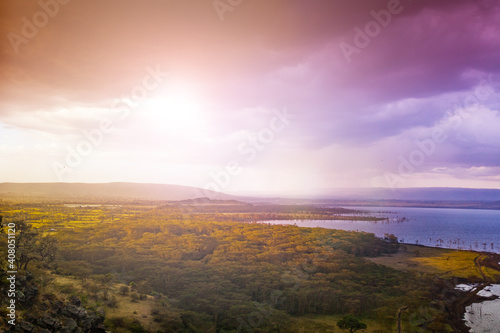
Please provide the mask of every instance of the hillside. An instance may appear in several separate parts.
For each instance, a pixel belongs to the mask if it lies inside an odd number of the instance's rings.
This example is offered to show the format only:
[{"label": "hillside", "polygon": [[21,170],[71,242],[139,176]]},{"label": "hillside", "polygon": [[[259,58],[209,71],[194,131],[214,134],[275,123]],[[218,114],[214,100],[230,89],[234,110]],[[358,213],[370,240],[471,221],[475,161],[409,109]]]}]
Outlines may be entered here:
[{"label": "hillside", "polygon": [[223,200],[229,200],[237,197],[233,196],[187,186],[160,184],[150,184],[118,182],[116,183],[0,183],[0,199],[40,199],[65,200],[117,199],[128,200],[165,200],[172,201],[192,199],[205,196],[211,198]]},{"label": "hillside", "polygon": [[487,202],[500,201],[500,189],[457,188],[441,187],[427,187],[423,188],[397,188],[393,189],[389,188],[353,188],[337,189],[326,193],[322,195],[322,199],[367,200],[392,200],[415,201],[456,201],[477,202],[482,201]]}]

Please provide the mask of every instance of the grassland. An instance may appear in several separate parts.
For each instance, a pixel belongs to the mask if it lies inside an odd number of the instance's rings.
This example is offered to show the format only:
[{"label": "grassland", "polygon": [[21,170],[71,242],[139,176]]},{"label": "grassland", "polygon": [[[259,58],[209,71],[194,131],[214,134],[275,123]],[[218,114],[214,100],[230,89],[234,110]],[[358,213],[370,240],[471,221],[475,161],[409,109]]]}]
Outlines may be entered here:
[{"label": "grassland", "polygon": [[474,280],[484,280],[484,275],[493,281],[498,277],[499,271],[488,267],[476,265],[476,258],[480,258],[482,254],[477,252],[461,250],[454,250],[405,244],[399,252],[395,254],[381,256],[367,259],[373,262],[383,265],[402,271],[416,271],[435,275],[445,279],[456,277]]}]

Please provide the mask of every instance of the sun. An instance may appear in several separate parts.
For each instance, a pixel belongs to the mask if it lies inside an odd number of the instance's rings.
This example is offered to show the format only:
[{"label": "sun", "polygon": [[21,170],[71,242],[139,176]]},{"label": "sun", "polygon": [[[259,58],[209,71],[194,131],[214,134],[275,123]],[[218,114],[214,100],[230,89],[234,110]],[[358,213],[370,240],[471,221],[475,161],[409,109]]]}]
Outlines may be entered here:
[{"label": "sun", "polygon": [[204,121],[203,108],[200,98],[195,90],[186,85],[170,85],[161,92],[151,96],[144,104],[145,111],[148,117],[155,127],[159,127],[163,130],[167,130],[171,133],[191,133],[202,130]]}]

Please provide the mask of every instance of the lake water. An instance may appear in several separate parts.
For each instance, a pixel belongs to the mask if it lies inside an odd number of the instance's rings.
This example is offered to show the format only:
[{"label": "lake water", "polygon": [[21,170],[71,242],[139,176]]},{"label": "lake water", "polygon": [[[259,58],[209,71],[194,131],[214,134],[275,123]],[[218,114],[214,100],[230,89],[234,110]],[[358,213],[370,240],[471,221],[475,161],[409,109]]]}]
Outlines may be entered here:
[{"label": "lake water", "polygon": [[[477,294],[481,296],[488,297],[496,296],[497,298],[492,300],[476,303],[466,307],[466,311],[464,317],[466,324],[470,329],[469,332],[476,333],[480,333],[491,332],[496,333],[500,332],[499,326],[500,320],[500,285],[494,284],[486,287]],[[457,289],[466,290],[470,290],[476,287],[475,285],[466,285],[462,284],[457,286]]]},{"label": "lake water", "polygon": [[[394,234],[401,242],[446,248],[485,251],[500,253],[500,210],[455,209],[435,208],[378,207],[344,207],[367,211],[367,215],[389,219],[377,222],[369,221],[319,220],[304,220],[266,221],[266,223],[279,224],[295,224],[302,227],[317,227],[355,231],[361,231],[373,233],[378,237],[382,237],[387,233]],[[500,318],[500,298],[473,304],[467,307],[464,315],[464,319],[471,332],[477,333],[482,332],[500,332],[499,326]],[[481,292],[486,296],[495,296],[500,297],[500,285],[491,285]]]},{"label": "lake water", "polygon": [[368,221],[318,220],[297,220],[265,221],[266,223],[279,224],[294,224],[304,227],[318,227],[356,231],[361,231],[373,233],[378,237],[382,237],[387,233],[394,234],[401,242],[446,248],[493,252],[500,253],[500,210],[457,209],[439,208],[376,207],[375,207],[344,207],[351,209],[358,209],[366,211],[368,215],[379,217],[386,217],[390,220],[376,222]]}]

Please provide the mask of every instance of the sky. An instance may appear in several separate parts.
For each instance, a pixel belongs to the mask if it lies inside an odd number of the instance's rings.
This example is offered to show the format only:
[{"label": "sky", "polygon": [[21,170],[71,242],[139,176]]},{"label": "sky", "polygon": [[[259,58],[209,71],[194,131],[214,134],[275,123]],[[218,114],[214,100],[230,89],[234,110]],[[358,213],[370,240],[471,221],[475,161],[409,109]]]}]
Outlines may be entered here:
[{"label": "sky", "polygon": [[323,195],[337,188],[366,187],[447,187],[500,188],[500,2],[493,0],[384,0],[343,1],[339,0],[202,0],[180,1],[156,0],[19,0],[0,3],[1,54],[0,63],[0,182],[114,182],[118,181],[188,185],[236,194]]}]

